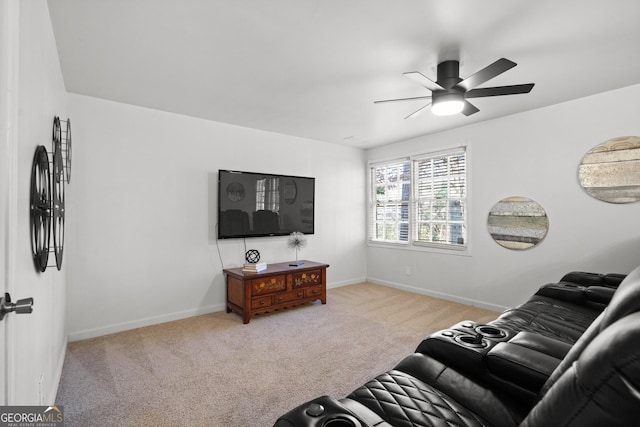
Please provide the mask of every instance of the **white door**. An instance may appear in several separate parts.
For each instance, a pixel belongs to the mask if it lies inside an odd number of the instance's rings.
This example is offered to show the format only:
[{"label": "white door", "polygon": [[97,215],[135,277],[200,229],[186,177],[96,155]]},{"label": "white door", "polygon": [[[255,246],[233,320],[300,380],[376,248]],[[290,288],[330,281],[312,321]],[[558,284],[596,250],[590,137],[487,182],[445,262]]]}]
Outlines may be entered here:
[{"label": "white door", "polygon": [[[8,225],[8,219],[6,213],[7,204],[6,189],[7,175],[4,160],[0,166],[0,262],[0,297],[5,295],[6,290],[6,278],[7,250],[6,246],[7,242],[6,230]],[[7,356],[6,326],[7,322],[0,320],[0,405],[7,405],[6,394],[7,382],[5,373]],[[2,141],[2,149],[0,149],[0,159],[5,158],[5,133],[3,128]]]},{"label": "white door", "polygon": [[[10,283],[13,275],[12,260],[12,247],[15,241],[14,237],[16,225],[15,215],[16,209],[17,174],[16,170],[18,138],[16,132],[18,112],[19,10],[19,0],[0,0],[0,297],[4,297],[6,292],[11,292]],[[0,323],[0,406],[8,404],[11,377],[8,373],[7,363],[10,359],[8,338],[9,334],[7,330],[10,324],[6,316]]]}]

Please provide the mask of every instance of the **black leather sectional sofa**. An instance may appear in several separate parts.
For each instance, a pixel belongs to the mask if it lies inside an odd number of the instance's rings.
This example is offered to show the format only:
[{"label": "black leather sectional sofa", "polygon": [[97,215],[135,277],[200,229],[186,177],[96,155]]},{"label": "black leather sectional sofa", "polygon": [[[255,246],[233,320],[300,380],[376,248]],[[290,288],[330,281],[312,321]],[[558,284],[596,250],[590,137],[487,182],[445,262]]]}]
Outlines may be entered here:
[{"label": "black leather sectional sofa", "polygon": [[393,369],[378,376],[341,399],[323,396],[299,406],[278,419],[275,427],[452,426],[512,426],[535,427],[562,426],[640,426],[640,266],[628,275],[573,272],[566,275],[557,283],[544,285],[527,302],[505,312],[487,324],[465,321],[427,336],[418,346],[415,353],[408,356]]}]

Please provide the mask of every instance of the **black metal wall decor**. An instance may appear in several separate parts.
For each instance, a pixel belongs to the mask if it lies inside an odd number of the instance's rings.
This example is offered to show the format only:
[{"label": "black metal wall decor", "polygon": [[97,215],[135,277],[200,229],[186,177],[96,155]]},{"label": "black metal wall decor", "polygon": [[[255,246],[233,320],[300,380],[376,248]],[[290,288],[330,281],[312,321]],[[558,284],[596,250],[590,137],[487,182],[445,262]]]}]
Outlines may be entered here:
[{"label": "black metal wall decor", "polygon": [[49,169],[49,161],[47,151],[45,147],[41,145],[36,148],[32,165],[31,182],[30,207],[31,242],[33,257],[36,269],[40,272],[44,272],[47,267],[49,251],[51,211],[51,185]]},{"label": "black metal wall decor", "polygon": [[[30,204],[31,242],[33,258],[37,271],[44,272],[48,266],[49,253],[54,252],[56,268],[61,271],[64,247],[65,203],[65,182],[70,182],[71,138],[70,122],[68,118],[63,128],[60,118],[56,116],[53,122],[52,147],[51,158],[44,145],[37,146],[32,166]],[[53,246],[51,246],[51,234],[53,234]]]},{"label": "black metal wall decor", "polygon": [[65,181],[66,177],[63,162],[62,137],[60,123],[57,116],[54,120],[53,151],[53,163],[52,186],[53,190],[52,211],[53,243],[54,243],[53,250],[55,257],[57,270],[61,270],[64,244],[65,201]]},{"label": "black metal wall decor", "polygon": [[54,119],[52,141],[52,154],[59,150],[61,177],[68,183],[70,183],[71,171],[72,142],[71,133],[71,124],[70,119],[62,120],[57,116]]},{"label": "black metal wall decor", "polygon": [[66,179],[67,183],[70,183],[71,171],[72,144],[71,139],[71,126],[69,117],[66,121],[66,131],[61,128],[62,155],[63,159],[63,166],[65,171]]}]

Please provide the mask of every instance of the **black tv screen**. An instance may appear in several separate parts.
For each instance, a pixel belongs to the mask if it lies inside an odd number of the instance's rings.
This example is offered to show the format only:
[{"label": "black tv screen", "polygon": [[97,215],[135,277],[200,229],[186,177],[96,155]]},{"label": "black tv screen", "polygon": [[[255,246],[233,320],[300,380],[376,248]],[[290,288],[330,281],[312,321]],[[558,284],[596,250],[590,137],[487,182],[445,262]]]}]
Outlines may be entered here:
[{"label": "black tv screen", "polygon": [[218,187],[218,235],[219,239],[287,235],[297,231],[306,234],[314,234],[314,212],[315,178],[224,170],[219,170]]}]

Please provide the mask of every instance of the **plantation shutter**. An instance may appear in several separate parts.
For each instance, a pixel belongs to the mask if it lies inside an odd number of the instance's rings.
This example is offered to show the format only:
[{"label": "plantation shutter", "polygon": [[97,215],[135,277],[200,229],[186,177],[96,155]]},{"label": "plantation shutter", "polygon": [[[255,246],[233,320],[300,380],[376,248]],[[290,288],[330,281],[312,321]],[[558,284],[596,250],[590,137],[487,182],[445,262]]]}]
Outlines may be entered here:
[{"label": "plantation shutter", "polygon": [[411,185],[411,164],[409,159],[401,159],[382,164],[372,165],[370,169],[371,181],[369,236],[369,241],[407,244],[409,240]]},{"label": "plantation shutter", "polygon": [[417,244],[440,246],[445,245],[462,249],[466,247],[466,231],[467,184],[466,149],[462,147],[455,150],[414,159],[413,163],[416,180],[414,200],[414,239]]}]

